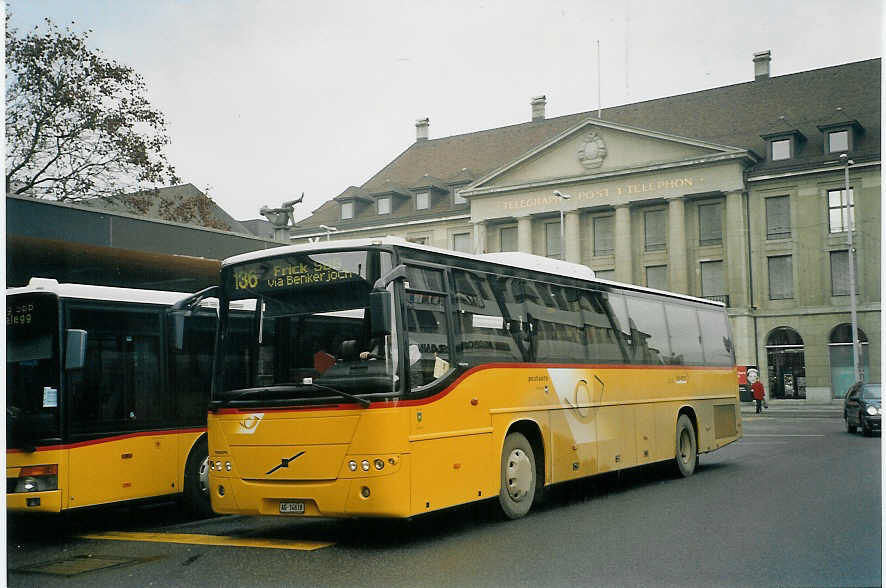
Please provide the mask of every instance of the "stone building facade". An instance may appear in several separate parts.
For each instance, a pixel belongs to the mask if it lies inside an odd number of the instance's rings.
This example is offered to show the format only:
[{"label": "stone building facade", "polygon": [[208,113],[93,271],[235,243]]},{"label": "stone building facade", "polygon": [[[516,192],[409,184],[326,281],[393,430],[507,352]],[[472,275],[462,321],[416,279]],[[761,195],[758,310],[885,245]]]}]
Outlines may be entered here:
[{"label": "stone building facade", "polygon": [[[546,119],[544,96],[532,98],[530,122],[451,137],[430,140],[428,118],[416,122],[416,142],[361,186],[351,186],[293,227],[292,242],[393,235],[435,246],[473,252],[519,250],[586,264],[600,277],[725,301],[732,323],[738,364],[759,366],[770,397],[828,401],[841,396],[852,382],[847,227],[854,221],[856,303],[865,379],[880,382],[880,345],[880,59],[876,59],[775,77],[769,75],[769,51],[754,55],[755,81],[595,111]],[[849,198],[843,188],[849,158]]]}]

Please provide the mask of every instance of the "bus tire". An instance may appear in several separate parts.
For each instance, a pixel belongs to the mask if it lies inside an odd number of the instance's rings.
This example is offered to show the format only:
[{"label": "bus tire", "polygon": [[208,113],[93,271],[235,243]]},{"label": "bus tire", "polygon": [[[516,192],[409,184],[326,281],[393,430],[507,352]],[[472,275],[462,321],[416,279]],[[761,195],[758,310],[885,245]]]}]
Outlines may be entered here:
[{"label": "bus tire", "polygon": [[675,459],[676,471],[683,477],[689,477],[694,473],[698,460],[697,443],[695,430],[691,420],[686,414],[681,414],[677,420],[676,433],[676,452]]},{"label": "bus tire", "polygon": [[185,509],[191,514],[198,517],[210,517],[213,513],[210,501],[208,482],[208,445],[206,436],[202,436],[196,443],[189,454],[185,470],[183,496]]},{"label": "bus tire", "polygon": [[537,474],[534,453],[530,444],[524,435],[516,431],[507,435],[502,450],[501,461],[499,502],[503,513],[508,519],[517,519],[526,515],[531,508],[535,495]]}]

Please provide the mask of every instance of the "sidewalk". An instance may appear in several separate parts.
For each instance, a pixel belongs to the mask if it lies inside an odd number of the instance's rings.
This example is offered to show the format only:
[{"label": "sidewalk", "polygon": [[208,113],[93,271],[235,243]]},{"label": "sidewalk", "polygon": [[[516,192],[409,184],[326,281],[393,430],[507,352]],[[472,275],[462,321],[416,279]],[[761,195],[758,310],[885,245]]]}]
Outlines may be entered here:
[{"label": "sidewalk", "polygon": [[774,399],[769,401],[769,409],[764,408],[761,414],[757,416],[754,402],[740,402],[742,418],[752,417],[757,418],[843,418],[843,400],[837,400],[830,403],[810,403],[806,400],[780,400]]}]

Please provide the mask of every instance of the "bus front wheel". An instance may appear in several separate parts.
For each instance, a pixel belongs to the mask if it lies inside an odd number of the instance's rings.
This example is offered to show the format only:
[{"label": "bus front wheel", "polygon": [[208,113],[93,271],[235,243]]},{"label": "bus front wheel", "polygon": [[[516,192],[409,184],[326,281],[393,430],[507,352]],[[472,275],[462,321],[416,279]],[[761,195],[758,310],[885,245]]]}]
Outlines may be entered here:
[{"label": "bus front wheel", "polygon": [[527,514],[531,507],[534,499],[536,488],[536,467],[533,449],[524,435],[515,431],[507,436],[502,451],[501,462],[499,503],[505,516],[511,519],[520,518]]},{"label": "bus front wheel", "polygon": [[199,517],[208,517],[214,513],[211,508],[208,485],[208,441],[204,435],[197,441],[189,454],[185,470],[183,496],[186,509],[193,515]]},{"label": "bus front wheel", "polygon": [[675,461],[677,470],[681,476],[686,477],[690,476],[694,473],[698,460],[697,446],[695,430],[691,420],[686,414],[681,414],[677,420],[676,435],[676,454]]}]

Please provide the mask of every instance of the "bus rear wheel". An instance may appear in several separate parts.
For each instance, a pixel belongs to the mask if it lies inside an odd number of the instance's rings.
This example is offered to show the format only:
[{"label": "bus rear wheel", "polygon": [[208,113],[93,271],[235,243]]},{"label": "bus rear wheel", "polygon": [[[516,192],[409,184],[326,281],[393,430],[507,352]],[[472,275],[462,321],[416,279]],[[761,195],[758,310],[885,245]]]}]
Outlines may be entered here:
[{"label": "bus rear wheel", "polygon": [[516,519],[525,516],[531,508],[535,495],[537,479],[536,467],[533,449],[524,435],[515,431],[507,436],[502,451],[501,462],[499,503],[505,516],[511,519]]},{"label": "bus rear wheel", "polygon": [[694,473],[698,460],[697,446],[695,430],[691,420],[686,414],[681,414],[677,420],[676,435],[676,454],[675,459],[676,469],[679,474],[684,477],[689,477]]},{"label": "bus rear wheel", "polygon": [[204,435],[197,441],[189,454],[185,470],[183,494],[184,506],[189,513],[197,517],[210,517],[213,513],[210,502],[208,483],[208,441]]}]

